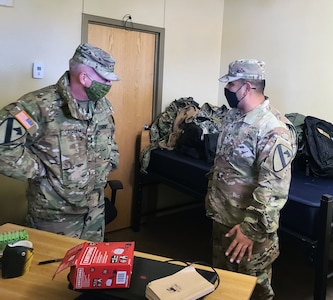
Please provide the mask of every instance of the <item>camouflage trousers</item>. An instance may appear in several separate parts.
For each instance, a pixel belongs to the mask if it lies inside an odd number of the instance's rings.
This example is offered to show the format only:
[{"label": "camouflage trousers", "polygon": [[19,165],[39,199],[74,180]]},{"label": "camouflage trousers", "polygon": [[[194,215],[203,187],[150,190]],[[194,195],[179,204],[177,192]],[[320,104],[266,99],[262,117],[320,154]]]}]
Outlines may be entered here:
[{"label": "camouflage trousers", "polygon": [[274,297],[274,292],[271,285],[272,273],[272,264],[279,254],[278,241],[277,236],[272,240],[268,240],[261,244],[257,243],[254,244],[251,261],[248,262],[244,257],[238,265],[236,262],[231,263],[229,259],[225,254],[226,251],[234,237],[228,238],[224,236],[231,228],[228,227],[213,221],[212,239],[213,245],[213,266],[219,268],[224,269],[257,277],[257,283],[252,296],[250,300],[272,300]]},{"label": "camouflage trousers", "polygon": [[27,226],[38,229],[59,234],[65,235],[71,237],[78,238],[90,241],[99,242],[104,240],[105,223],[104,210],[104,202],[97,206],[89,208],[88,212],[82,215],[68,214],[61,215],[61,219],[53,220],[49,220],[39,219],[39,218],[28,213],[27,220]]}]

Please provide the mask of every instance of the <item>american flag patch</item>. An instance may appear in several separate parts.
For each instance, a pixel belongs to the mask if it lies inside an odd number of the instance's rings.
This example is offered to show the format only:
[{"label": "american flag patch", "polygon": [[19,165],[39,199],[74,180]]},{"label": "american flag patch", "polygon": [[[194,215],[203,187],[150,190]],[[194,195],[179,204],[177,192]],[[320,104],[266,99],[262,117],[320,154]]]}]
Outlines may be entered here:
[{"label": "american flag patch", "polygon": [[17,106],[10,110],[10,114],[18,121],[19,121],[22,126],[27,130],[30,135],[31,133],[31,135],[36,133],[38,129],[38,125],[37,124],[29,114],[20,107],[18,106]]},{"label": "american flag patch", "polygon": [[32,127],[36,125],[36,124],[32,119],[26,112],[22,110],[23,111],[21,111],[15,115],[15,118],[28,130]]}]

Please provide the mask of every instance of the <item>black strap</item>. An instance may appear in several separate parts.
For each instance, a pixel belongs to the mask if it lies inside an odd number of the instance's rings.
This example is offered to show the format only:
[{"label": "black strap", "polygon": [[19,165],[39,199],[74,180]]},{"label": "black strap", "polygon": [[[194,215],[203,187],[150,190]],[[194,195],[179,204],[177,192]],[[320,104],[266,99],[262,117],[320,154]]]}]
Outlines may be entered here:
[{"label": "black strap", "polygon": [[6,132],[5,136],[4,143],[9,143],[11,142],[11,138],[13,127],[13,123],[14,119],[12,118],[8,118],[7,121],[6,128]]}]

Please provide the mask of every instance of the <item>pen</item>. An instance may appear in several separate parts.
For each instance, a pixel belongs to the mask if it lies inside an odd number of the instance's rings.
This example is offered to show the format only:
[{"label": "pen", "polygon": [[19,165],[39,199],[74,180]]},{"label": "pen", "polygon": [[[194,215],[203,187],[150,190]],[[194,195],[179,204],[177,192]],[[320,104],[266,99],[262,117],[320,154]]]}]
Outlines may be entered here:
[{"label": "pen", "polygon": [[38,265],[41,265],[53,263],[62,261],[62,258],[56,258],[58,259],[54,259],[42,261],[39,262]]}]

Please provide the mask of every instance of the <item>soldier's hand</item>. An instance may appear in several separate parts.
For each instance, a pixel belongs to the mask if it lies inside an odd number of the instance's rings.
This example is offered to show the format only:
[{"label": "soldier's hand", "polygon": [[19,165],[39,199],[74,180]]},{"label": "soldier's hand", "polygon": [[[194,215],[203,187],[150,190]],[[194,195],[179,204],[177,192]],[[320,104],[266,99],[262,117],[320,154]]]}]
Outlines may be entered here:
[{"label": "soldier's hand", "polygon": [[246,253],[248,262],[251,259],[253,246],[253,241],[243,234],[240,229],[240,225],[238,224],[233,227],[226,235],[226,237],[229,237],[234,236],[233,240],[229,246],[225,254],[227,256],[231,255],[230,260],[230,262],[234,262],[236,260],[237,263],[241,263],[240,262]]}]

